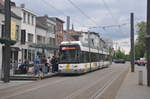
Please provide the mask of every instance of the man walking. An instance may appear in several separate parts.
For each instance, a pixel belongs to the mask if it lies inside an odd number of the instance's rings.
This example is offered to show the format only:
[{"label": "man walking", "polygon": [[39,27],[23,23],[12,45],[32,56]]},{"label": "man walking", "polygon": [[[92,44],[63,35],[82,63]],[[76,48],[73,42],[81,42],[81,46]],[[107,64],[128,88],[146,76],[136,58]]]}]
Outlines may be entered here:
[{"label": "man walking", "polygon": [[36,56],[36,58],[34,60],[34,75],[38,75],[37,74],[39,75],[40,65],[40,60],[38,56]]},{"label": "man walking", "polygon": [[56,70],[57,61],[55,56],[53,56],[51,60],[52,68],[52,69],[53,74]]}]

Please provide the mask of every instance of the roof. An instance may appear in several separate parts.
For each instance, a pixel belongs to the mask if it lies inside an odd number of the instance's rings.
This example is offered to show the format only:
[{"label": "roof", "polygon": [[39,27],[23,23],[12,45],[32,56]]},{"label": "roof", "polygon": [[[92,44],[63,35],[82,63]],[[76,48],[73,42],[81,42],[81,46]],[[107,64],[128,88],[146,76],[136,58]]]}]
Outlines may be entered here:
[{"label": "roof", "polygon": [[[18,16],[14,13],[11,11],[11,16],[17,19],[21,20],[22,18]],[[0,5],[0,13],[5,14],[4,6],[1,4]]]},{"label": "roof", "polygon": [[20,8],[23,10],[28,13],[32,14],[33,16],[37,16],[35,13],[26,8]]},{"label": "roof", "polygon": [[42,16],[43,17],[36,17],[36,26],[43,29],[47,30],[48,28],[47,24],[46,23],[46,18]]},{"label": "roof", "polygon": [[36,27],[37,27],[47,30],[48,29],[47,25],[42,23],[41,21],[37,20],[36,21]]},{"label": "roof", "polygon": [[82,32],[87,34],[88,34],[88,33],[96,35],[99,37],[101,36],[97,33],[95,32]]},{"label": "roof", "polygon": [[59,18],[55,17],[49,17],[49,19],[55,22],[58,21],[62,23],[66,23],[64,21]]}]

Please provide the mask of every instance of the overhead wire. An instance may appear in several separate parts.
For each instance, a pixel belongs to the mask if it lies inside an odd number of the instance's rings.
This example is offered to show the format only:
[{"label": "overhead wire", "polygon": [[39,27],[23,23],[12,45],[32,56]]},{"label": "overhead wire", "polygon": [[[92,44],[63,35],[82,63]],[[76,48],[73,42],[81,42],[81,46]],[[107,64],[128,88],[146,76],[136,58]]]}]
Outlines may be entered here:
[{"label": "overhead wire", "polygon": [[[51,7],[52,8],[56,10],[54,11],[58,11],[56,12],[61,13],[65,16],[70,16],[68,15],[63,11],[57,8],[53,5],[52,5],[49,0],[48,2],[45,0],[40,0],[44,2],[45,5],[46,3],[46,5]],[[83,22],[82,24],[79,22],[77,23],[81,26],[84,26]],[[71,19],[75,21],[77,21],[79,20],[76,20],[76,19],[72,17]]]},{"label": "overhead wire", "polygon": [[[103,3],[106,9],[114,21],[115,23],[119,23],[118,22],[113,15],[113,14],[111,10],[105,1],[106,0],[102,0]],[[122,32],[123,32],[120,26],[121,25],[118,25],[118,29]]]},{"label": "overhead wire", "polygon": [[[129,23],[125,23],[123,24],[117,25],[113,25],[101,26],[97,25],[92,27],[87,27],[89,26],[82,25],[83,27],[94,28],[101,28],[106,31],[106,28],[112,28],[117,27],[121,27],[128,24]],[[85,12],[80,9],[77,5],[70,0],[68,0],[75,8],[76,6],[76,10],[77,8],[80,12],[81,13],[87,18],[95,24],[98,24],[93,20],[88,16],[88,14],[87,16]],[[41,1],[46,5],[49,6],[54,9],[59,13],[61,13],[65,16],[67,16],[62,10],[58,9],[53,5],[49,2],[48,2],[45,0],[39,0]],[[106,4],[105,3],[105,5],[106,5]],[[45,7],[46,7],[47,6],[45,6]],[[108,6],[107,5],[107,7],[108,7]],[[74,18],[74,20],[75,20],[75,19]],[[76,21],[77,21],[77,20],[76,19]],[[79,23],[78,22],[78,24],[79,24]],[[80,23],[80,25],[81,25],[81,24]]]},{"label": "overhead wire", "polygon": [[98,24],[94,21],[96,20],[91,19],[91,17],[90,17],[79,7],[72,1],[70,0],[66,0],[74,7],[84,16],[88,19],[93,23],[96,25]]},{"label": "overhead wire", "polygon": [[110,15],[114,21],[115,22],[119,23],[118,22],[118,20],[117,22],[115,18],[112,13],[112,12],[109,7],[105,1],[106,0],[102,0],[103,3],[108,12],[109,14],[110,12]]}]

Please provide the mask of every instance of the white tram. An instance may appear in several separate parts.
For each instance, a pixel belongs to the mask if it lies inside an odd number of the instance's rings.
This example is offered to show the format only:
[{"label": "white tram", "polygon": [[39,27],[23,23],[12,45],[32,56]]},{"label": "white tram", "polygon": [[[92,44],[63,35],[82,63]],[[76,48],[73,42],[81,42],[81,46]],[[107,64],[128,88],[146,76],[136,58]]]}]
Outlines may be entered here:
[{"label": "white tram", "polygon": [[60,46],[59,53],[60,60],[59,67],[59,73],[71,74],[75,74],[78,73],[76,74],[84,73],[98,69],[105,67],[107,67],[111,64],[109,54],[109,52],[106,52],[99,49],[96,49],[83,46],[83,44],[79,41],[73,41],[69,42],[62,42]]}]

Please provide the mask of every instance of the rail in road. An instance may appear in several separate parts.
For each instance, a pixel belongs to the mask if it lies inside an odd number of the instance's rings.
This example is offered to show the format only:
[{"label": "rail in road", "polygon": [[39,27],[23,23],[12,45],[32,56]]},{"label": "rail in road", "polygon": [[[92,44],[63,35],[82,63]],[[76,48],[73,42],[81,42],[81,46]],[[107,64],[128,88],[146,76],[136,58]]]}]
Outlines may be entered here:
[{"label": "rail in road", "polygon": [[48,79],[40,81],[34,82],[20,86],[0,90],[0,99],[98,99],[113,82],[114,81],[123,73],[128,70],[128,65],[130,64],[114,64],[108,68],[103,69],[99,70],[89,73],[83,75],[75,76],[58,76]]}]

